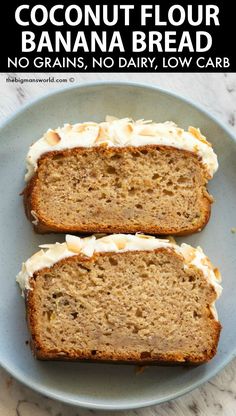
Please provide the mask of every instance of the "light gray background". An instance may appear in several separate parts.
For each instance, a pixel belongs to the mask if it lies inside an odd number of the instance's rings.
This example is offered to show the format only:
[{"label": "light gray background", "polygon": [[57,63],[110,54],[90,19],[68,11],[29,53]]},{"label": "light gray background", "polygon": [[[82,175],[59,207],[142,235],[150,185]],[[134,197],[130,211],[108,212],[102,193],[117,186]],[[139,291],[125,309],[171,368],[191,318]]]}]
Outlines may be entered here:
[{"label": "light gray background", "polygon": [[[117,81],[133,81],[150,83],[160,87],[169,89],[195,101],[200,104],[207,110],[229,125],[236,131],[236,74],[115,74],[50,74],[61,82],[47,83],[24,83],[6,82],[6,78],[34,78],[41,79],[48,78],[49,74],[0,74],[0,121],[2,121],[25,103],[53,89],[84,82],[104,80]],[[174,401],[151,408],[136,411],[118,412],[112,413],[115,415],[119,414],[123,416],[155,416],[219,415],[236,416],[236,361],[234,361],[216,377],[202,387]],[[107,415],[112,412],[102,412],[78,409],[55,402],[33,392],[12,379],[5,371],[0,369],[0,416],[74,416]]]}]

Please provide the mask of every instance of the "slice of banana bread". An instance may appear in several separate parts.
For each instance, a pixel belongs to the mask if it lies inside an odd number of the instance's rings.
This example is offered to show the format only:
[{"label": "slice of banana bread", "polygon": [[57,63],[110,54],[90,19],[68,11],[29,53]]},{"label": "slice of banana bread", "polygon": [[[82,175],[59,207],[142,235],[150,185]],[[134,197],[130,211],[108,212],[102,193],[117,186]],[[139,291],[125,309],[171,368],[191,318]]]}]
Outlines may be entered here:
[{"label": "slice of banana bread", "polygon": [[191,128],[186,132],[172,123],[146,124],[142,122],[133,122],[129,119],[99,123],[87,123],[68,126],[49,132],[31,147],[27,158],[29,170],[27,176],[29,182],[24,192],[24,203],[27,216],[33,223],[36,231],[43,233],[48,232],[109,233],[119,232],[130,233],[141,232],[153,234],[170,234],[181,235],[200,231],[206,224],[209,218],[212,199],[206,189],[207,183],[217,168],[217,158],[209,144],[197,129]]},{"label": "slice of banana bread", "polygon": [[25,295],[28,324],[32,339],[31,344],[35,355],[38,359],[53,360],[87,360],[117,362],[158,363],[183,363],[198,364],[209,361],[216,353],[221,326],[218,320],[214,303],[221,292],[221,287],[217,281],[219,275],[200,248],[195,249],[185,244],[178,246],[168,241],[142,235],[113,235],[97,239],[93,236],[83,239],[73,236],[67,236],[66,243],[42,246],[45,250],[41,250],[23,264],[22,271],[18,274],[17,279]]}]

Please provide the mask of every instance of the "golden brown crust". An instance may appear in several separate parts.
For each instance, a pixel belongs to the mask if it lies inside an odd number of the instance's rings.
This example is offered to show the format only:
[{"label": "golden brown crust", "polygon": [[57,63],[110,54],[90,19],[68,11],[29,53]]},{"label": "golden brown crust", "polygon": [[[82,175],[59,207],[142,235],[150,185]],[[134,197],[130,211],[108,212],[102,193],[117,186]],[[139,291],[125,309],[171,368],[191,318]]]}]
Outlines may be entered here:
[{"label": "golden brown crust", "polygon": [[[53,349],[47,350],[41,342],[37,334],[37,329],[36,318],[37,314],[34,296],[34,288],[36,284],[36,279],[42,272],[51,270],[48,267],[35,273],[34,274],[30,281],[31,290],[26,290],[25,294],[26,314],[28,327],[31,335],[31,339],[30,343],[32,351],[36,358],[40,360],[52,360],[75,361],[86,361],[100,363],[113,363],[134,364],[143,365],[148,364],[163,365],[196,365],[208,362],[210,360],[215,356],[220,335],[221,329],[222,328],[220,322],[215,320],[211,310],[209,308],[209,314],[212,319],[211,323],[213,331],[212,344],[213,346],[210,352],[205,351],[201,356],[190,354],[185,355],[176,353],[177,354],[150,354],[148,353],[140,359],[139,353],[127,354],[123,353],[109,354],[105,352],[101,354],[97,353],[95,358],[91,351],[88,354],[83,351],[70,351]],[[88,258],[78,254],[78,255],[60,260],[57,264],[65,264],[73,262],[80,258],[80,261],[88,261]],[[113,253],[105,252],[107,253],[98,253],[94,254],[90,261],[94,260],[100,256],[106,256]],[[167,250],[163,248],[152,250],[156,252],[163,252]],[[179,254],[170,249],[173,255],[179,257]],[[116,253],[116,255],[121,256],[124,254],[122,253]]]},{"label": "golden brown crust", "polygon": [[[179,230],[170,226],[169,228],[160,228],[157,224],[150,226],[137,225],[133,224],[116,226],[112,225],[100,224],[88,226],[86,225],[65,226],[61,223],[54,224],[49,218],[43,218],[38,211],[38,206],[37,201],[38,197],[37,193],[38,171],[37,171],[31,179],[22,193],[23,193],[23,198],[26,216],[31,222],[36,219],[32,216],[31,211],[35,212],[38,219],[38,223],[34,225],[34,230],[38,233],[42,234],[51,232],[56,233],[80,233],[84,234],[91,233],[131,233],[142,232],[147,234],[166,235],[171,235],[181,236],[199,232],[205,227],[209,220],[211,211],[211,203],[213,202],[213,198],[208,193],[206,189],[203,195],[202,203],[203,209],[202,222],[192,225],[190,223],[188,228]],[[42,155],[38,162],[38,170],[40,169],[40,166],[46,159],[51,158],[57,154],[65,156],[75,152],[81,153],[85,148],[74,148],[60,151],[53,151]],[[147,145],[145,146],[140,146],[139,149],[169,149],[174,150],[176,149],[167,146]],[[116,147],[115,151],[120,152],[124,152],[128,150],[132,151],[133,147]],[[111,148],[102,146],[103,151],[110,152],[114,152],[114,148]],[[92,150],[99,153],[101,146],[99,147],[94,147]],[[203,166],[203,174],[208,180],[209,177]],[[186,154],[194,153],[184,150],[180,150]],[[201,162],[198,156],[194,154],[195,157]]]}]

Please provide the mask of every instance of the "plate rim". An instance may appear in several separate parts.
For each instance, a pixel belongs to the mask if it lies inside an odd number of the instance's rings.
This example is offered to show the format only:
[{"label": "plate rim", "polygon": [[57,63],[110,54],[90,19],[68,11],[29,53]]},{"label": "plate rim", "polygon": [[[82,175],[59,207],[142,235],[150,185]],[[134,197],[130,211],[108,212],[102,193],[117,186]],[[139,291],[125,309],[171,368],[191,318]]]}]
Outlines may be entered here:
[{"label": "plate rim", "polygon": [[18,110],[13,111],[13,113],[3,118],[3,119],[0,123],[0,130],[6,127],[7,125],[21,114],[32,106],[50,97],[58,94],[64,92],[76,89],[83,89],[88,87],[109,86],[129,86],[138,88],[142,89],[153,90],[166,94],[182,101],[187,104],[189,104],[200,112],[207,116],[229,134],[236,143],[236,132],[229,126],[223,121],[219,119],[208,110],[201,104],[197,103],[183,94],[184,95],[172,91],[167,88],[163,88],[150,83],[127,81],[111,81],[100,81],[76,83],[71,86],[59,87],[48,91],[48,92],[40,94],[38,97],[31,99],[26,103],[21,106]]},{"label": "plate rim", "polygon": [[[36,382],[28,381],[21,371],[16,372],[3,362],[0,355],[0,365],[6,372],[10,374],[18,381],[29,388],[49,398],[71,405],[83,408],[102,410],[130,410],[152,406],[170,401],[182,396],[192,391],[208,381],[217,374],[236,357],[236,347],[232,353],[227,356],[218,367],[209,372],[199,380],[189,386],[182,389],[181,392],[172,393],[165,397],[157,399],[145,400],[130,405],[126,404],[117,405],[92,403],[87,400],[76,399],[65,397],[53,391],[48,391]],[[115,87],[132,87],[154,91],[170,96],[191,106],[210,119],[229,135],[232,140],[236,143],[236,134],[230,126],[207,110],[202,104],[197,103],[183,95],[165,88],[160,87],[151,83],[120,81],[107,81],[102,81],[76,83],[70,86],[60,87],[41,94],[34,99],[32,99],[8,116],[4,118],[0,125],[0,131],[22,114],[33,106],[53,96],[72,90],[106,86]]]}]

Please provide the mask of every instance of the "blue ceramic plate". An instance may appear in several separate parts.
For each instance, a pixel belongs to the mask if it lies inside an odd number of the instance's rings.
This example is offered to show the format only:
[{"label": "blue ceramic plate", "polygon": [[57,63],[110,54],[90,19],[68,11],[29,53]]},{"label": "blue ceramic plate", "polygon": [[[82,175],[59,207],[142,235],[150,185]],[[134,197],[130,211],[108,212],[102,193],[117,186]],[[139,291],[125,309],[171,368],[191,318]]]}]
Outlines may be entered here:
[{"label": "blue ceramic plate", "polygon": [[[1,269],[0,280],[0,335],[0,364],[16,378],[30,387],[50,397],[72,404],[91,408],[106,409],[126,409],[152,405],[175,398],[197,387],[212,377],[228,363],[236,354],[236,234],[231,233],[231,228],[236,226],[236,141],[229,129],[193,103],[171,93],[149,86],[126,83],[96,83],[98,84],[80,85],[48,95],[30,104],[14,115],[2,127],[0,133],[0,226],[1,233],[0,246]],[[56,127],[66,122],[71,123],[88,120],[101,121],[108,114],[120,117],[130,116],[136,119],[144,118],[159,121],[172,120],[184,127],[191,125],[200,127],[202,131],[213,144],[219,159],[220,168],[208,186],[215,199],[210,222],[201,233],[185,238],[185,241],[195,246],[200,245],[222,272],[224,289],[222,297],[216,304],[223,327],[217,355],[209,364],[194,368],[172,367],[149,367],[141,374],[137,375],[134,366],[99,364],[52,362],[41,362],[35,360],[25,342],[28,338],[25,317],[24,303],[15,281],[15,276],[19,269],[22,261],[36,251],[40,243],[62,241],[63,236],[46,235],[42,236],[34,234],[31,225],[25,218],[20,193],[24,185],[23,179],[25,164],[24,159],[30,144],[37,139],[50,127]]]}]

